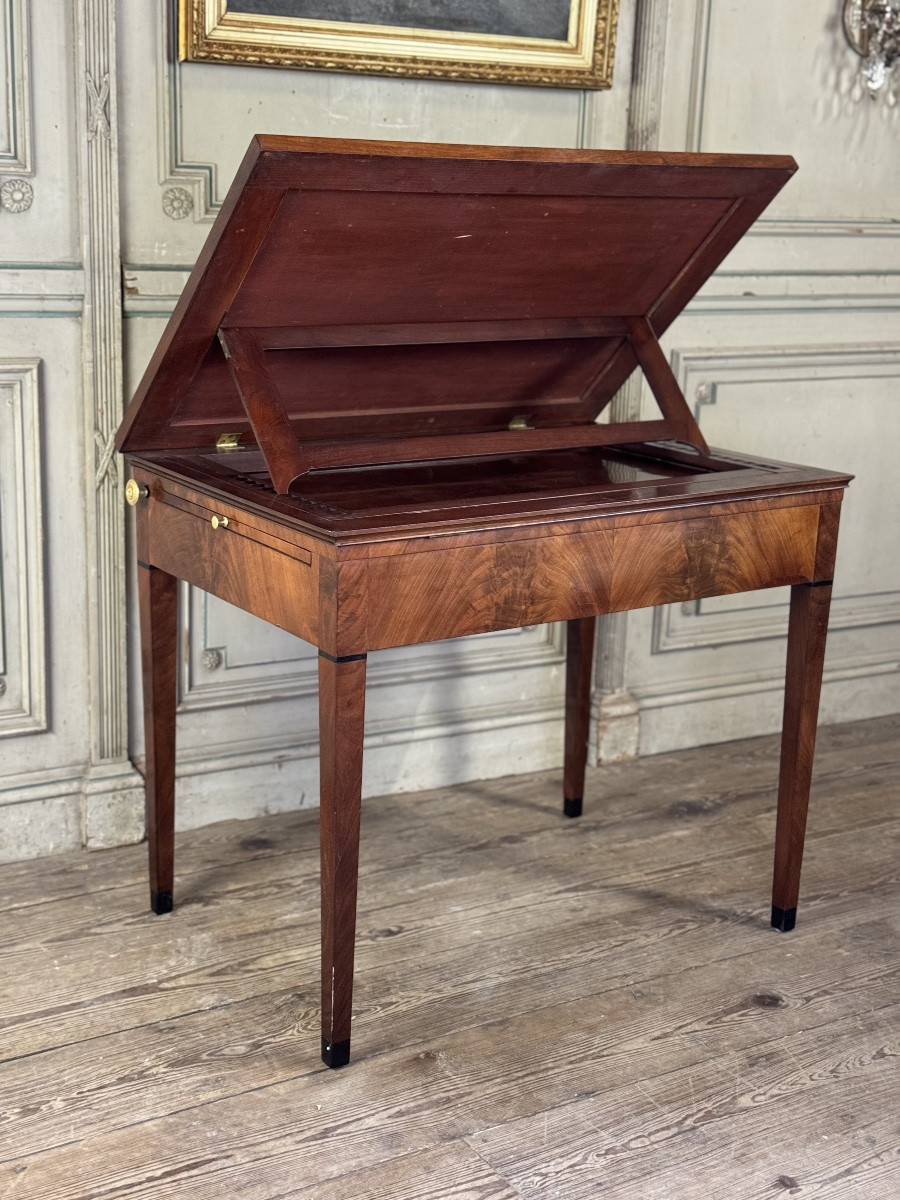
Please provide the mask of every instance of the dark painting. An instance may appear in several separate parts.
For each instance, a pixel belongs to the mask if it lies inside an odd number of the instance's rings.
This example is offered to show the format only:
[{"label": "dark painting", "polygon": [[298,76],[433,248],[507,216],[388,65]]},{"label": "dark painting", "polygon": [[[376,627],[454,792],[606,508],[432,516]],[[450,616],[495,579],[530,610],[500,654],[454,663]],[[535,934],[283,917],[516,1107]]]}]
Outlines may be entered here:
[{"label": "dark painting", "polygon": [[418,28],[508,37],[528,37],[563,41],[567,40],[571,0],[229,0],[228,9],[233,13],[350,23]]}]

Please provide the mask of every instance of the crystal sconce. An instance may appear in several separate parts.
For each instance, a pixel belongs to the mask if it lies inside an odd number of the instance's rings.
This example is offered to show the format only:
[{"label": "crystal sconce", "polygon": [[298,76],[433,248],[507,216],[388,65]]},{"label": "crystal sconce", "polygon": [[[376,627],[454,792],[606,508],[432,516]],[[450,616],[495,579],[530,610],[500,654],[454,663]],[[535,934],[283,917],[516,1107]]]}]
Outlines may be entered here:
[{"label": "crystal sconce", "polygon": [[863,60],[861,68],[866,87],[873,98],[877,96],[889,79],[892,69],[900,54],[900,0],[843,0],[842,16],[844,32],[850,46]]}]

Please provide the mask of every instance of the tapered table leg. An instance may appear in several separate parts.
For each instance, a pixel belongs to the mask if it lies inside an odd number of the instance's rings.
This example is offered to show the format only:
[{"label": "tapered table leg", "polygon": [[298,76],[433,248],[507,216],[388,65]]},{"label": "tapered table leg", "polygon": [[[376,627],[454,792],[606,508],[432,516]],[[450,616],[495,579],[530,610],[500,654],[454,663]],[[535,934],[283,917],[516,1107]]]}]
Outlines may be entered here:
[{"label": "tapered table leg", "polygon": [[173,906],[176,673],[177,633],[177,578],[163,571],[140,563],[138,573],[142,658],[146,769],[145,773],[146,825],[149,853],[151,908],[157,914],[170,912]]},{"label": "tapered table leg", "polygon": [[590,692],[596,619],[592,617],[567,621],[567,630],[564,783],[564,815],[572,818],[580,816],[582,812],[590,711]]},{"label": "tapered table leg", "polygon": [[786,684],[779,786],[771,925],[783,932],[791,931],[795,924],[824,659],[828,619],[832,587],[829,582],[821,584],[802,584],[792,587],[788,637]]},{"label": "tapered table leg", "polygon": [[320,652],[319,666],[320,748],[320,821],[322,953],[322,1060],[333,1069],[347,1064],[350,1056],[351,1021],[362,774],[366,666],[365,654],[335,660]]}]

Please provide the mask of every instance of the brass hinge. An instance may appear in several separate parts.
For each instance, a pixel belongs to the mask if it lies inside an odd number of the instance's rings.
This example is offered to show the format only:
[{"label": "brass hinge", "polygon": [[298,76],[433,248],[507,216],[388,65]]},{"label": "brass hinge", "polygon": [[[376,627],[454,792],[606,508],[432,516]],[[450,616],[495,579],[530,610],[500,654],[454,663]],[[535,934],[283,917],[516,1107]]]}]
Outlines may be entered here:
[{"label": "brass hinge", "polygon": [[219,451],[229,451],[238,449],[240,442],[240,433],[223,433],[218,437],[215,448]]}]

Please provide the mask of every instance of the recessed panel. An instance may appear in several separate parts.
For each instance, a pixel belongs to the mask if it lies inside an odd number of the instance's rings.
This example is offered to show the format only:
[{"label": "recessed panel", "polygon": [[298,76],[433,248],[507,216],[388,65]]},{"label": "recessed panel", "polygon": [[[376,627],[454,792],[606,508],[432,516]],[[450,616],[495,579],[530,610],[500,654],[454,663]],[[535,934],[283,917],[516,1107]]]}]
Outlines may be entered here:
[{"label": "recessed panel", "polygon": [[[601,404],[590,386],[623,343],[621,338],[573,338],[535,341],[487,342],[402,346],[360,346],[266,351],[265,361],[274,388],[302,440],[385,435],[506,429],[512,419],[524,418],[531,427],[592,420]],[[246,415],[224,358],[216,345],[178,409],[175,425],[246,428]]]},{"label": "recessed panel", "polygon": [[341,192],[289,192],[229,313],[230,325],[316,325],[615,316],[646,313],[732,203],[727,199],[466,195]]}]

